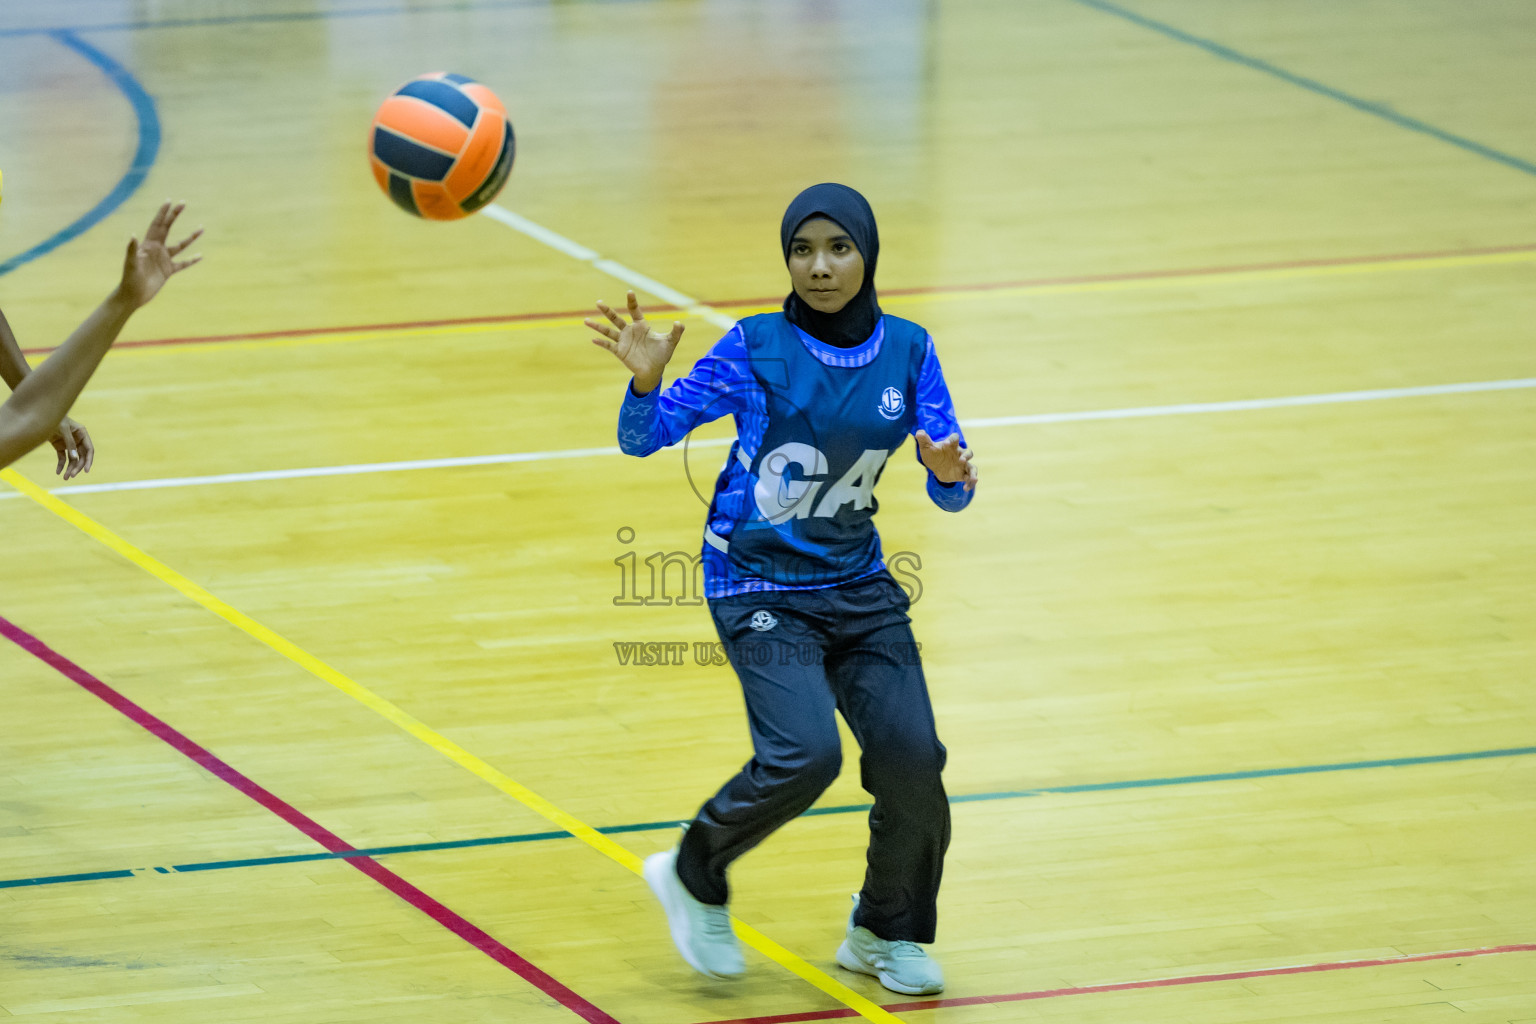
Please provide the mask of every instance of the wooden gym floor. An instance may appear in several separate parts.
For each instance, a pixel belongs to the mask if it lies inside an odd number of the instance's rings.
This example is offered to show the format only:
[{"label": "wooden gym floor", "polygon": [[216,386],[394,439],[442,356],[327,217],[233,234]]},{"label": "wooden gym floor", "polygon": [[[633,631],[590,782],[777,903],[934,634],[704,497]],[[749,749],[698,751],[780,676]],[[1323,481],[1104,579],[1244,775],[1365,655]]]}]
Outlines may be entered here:
[{"label": "wooden gym floor", "polygon": [[[110,286],[121,245],[164,197],[185,198],[208,260],[139,314],[75,410],[100,447],[92,474],[60,487],[47,454],[29,456],[0,492],[0,1019],[70,1022],[789,1022],[849,1017],[945,1024],[1027,1021],[1532,1022],[1536,1010],[1536,6],[1487,0],[1225,3],[1220,0],[742,0],[584,3],[525,0],[9,0],[0,10],[0,304],[30,351],[53,347]],[[729,427],[641,463],[612,450],[623,372],[578,326],[583,312],[634,282],[659,317],[687,308],[681,369],[735,316],[772,305],[787,287],[775,236],[784,203],[804,185],[831,178],[863,189],[880,215],[884,306],[931,328],[983,474],[977,502],[958,517],[929,506],[911,455],[892,460],[879,524],[922,588],[913,612],[949,758],[955,825],[935,950],[950,978],[943,1000],[901,999],[831,960],[862,865],[865,796],[851,767],[817,807],[737,865],[734,909],[752,946],[745,980],[712,985],[683,967],[634,868],[748,755],[740,698],[728,668],[622,663],[623,644],[712,641],[706,610],[694,604],[617,605],[625,565],[700,548],[701,504]],[[406,77],[454,69],[489,83],[513,111],[520,156],[498,211],[450,226],[412,222],[377,193],[361,149],[373,106]]]}]

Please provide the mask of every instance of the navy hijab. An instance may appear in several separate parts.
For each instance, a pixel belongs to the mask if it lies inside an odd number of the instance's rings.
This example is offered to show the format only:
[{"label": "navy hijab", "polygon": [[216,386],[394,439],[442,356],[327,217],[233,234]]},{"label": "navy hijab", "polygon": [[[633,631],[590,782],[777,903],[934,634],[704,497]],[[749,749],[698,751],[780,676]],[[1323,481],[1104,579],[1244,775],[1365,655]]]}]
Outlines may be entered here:
[{"label": "navy hijab", "polygon": [[807,188],[792,201],[785,213],[781,226],[781,247],[787,265],[791,241],[798,228],[809,219],[823,217],[836,223],[850,236],[864,261],[864,277],[860,290],[843,308],[834,313],[823,313],[810,307],[792,288],[784,303],[784,313],[789,322],[814,338],[827,344],[845,348],[860,345],[872,335],[882,314],[876,298],[874,279],[879,250],[878,232],[871,207],[859,192],[842,184],[824,183]]}]

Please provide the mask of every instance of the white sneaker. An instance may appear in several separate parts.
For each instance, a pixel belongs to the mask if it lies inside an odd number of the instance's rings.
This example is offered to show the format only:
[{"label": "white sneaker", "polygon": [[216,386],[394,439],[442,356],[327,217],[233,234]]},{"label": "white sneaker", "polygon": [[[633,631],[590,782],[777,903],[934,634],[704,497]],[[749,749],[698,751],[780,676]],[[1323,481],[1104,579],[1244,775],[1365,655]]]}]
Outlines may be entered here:
[{"label": "white sneaker", "polygon": [[677,852],[676,848],[647,857],[644,862],[643,877],[664,908],[673,941],[685,961],[698,972],[713,978],[736,978],[744,973],[745,965],[727,907],[702,903],[689,892],[678,877],[676,869]]},{"label": "white sneaker", "polygon": [[[941,967],[917,943],[904,940],[883,940],[864,927],[855,925],[851,912],[845,939],[836,952],[836,960],[842,968],[876,977],[884,987],[895,992],[911,995],[929,995],[943,991],[944,983]],[[853,898],[856,912],[859,898],[856,894]]]}]

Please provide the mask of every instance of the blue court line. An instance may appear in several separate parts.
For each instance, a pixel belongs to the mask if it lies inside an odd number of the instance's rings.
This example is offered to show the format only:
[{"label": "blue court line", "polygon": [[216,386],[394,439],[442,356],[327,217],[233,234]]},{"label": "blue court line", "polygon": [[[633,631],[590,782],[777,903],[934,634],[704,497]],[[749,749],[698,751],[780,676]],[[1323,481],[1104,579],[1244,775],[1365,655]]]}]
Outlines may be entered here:
[{"label": "blue court line", "polygon": [[1200,48],[1217,57],[1275,77],[1409,130],[1418,132],[1531,175],[1536,175],[1536,164],[1399,113],[1386,106],[1364,100],[1315,80],[1297,74],[1258,58],[1242,53],[1215,41],[1201,37],[1103,0],[1072,0],[1079,4],[1126,20],[1177,41]]},{"label": "blue court line", "polygon": [[[1046,795],[1126,790],[1383,768],[1393,768],[1536,755],[1536,746],[1531,746],[1446,754],[1333,763],[1032,788],[952,796],[950,804],[1018,799]],[[323,852],[202,862],[133,870],[113,870],[0,881],[0,889],[130,877],[151,871],[163,874],[195,872],[307,862],[339,860],[350,857],[368,857],[474,848],[571,838],[571,833],[561,830],[470,839],[373,847],[338,853]],[[677,819],[600,827],[596,830],[604,835],[676,829],[680,823]],[[873,806],[866,803],[811,808],[804,817],[866,812]]]},{"label": "blue court line", "polygon": [[96,880],[134,877],[134,872],[130,870],[108,870],[101,871],[0,881],[0,889],[26,886],[43,885]]},{"label": "blue court line", "polygon": [[137,121],[137,148],[129,168],[111,191],[91,209],[71,224],[32,248],[0,263],[0,277],[46,254],[80,236],[120,207],[142,184],[157,158],[161,141],[161,126],[153,99],[128,70],[108,55],[66,29],[47,32],[55,40],[82,55],[104,73],[125,96],[133,108]]},{"label": "blue court line", "polygon": [[[478,2],[463,2],[431,8],[411,7],[402,5],[322,11],[302,11],[178,18],[155,20],[148,19],[57,27],[30,27],[0,28],[0,38],[50,34],[60,31],[79,32],[112,32],[335,20],[357,18],[402,15],[462,14],[467,11],[486,11],[548,7],[548,0],[478,0]],[[609,5],[619,3],[648,2],[652,0],[587,0],[587,2]]]}]

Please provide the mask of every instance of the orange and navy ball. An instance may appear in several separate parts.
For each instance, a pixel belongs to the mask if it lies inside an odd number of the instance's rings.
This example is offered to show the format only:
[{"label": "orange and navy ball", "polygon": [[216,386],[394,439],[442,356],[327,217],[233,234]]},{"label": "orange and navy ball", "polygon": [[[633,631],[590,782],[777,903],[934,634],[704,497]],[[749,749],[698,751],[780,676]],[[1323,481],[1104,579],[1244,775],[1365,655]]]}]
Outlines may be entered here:
[{"label": "orange and navy ball", "polygon": [[489,88],[463,75],[434,72],[411,80],[384,101],[373,121],[369,145],[370,163],[379,186],[402,210],[431,220],[454,220],[470,215],[489,203],[505,184],[516,156],[514,133],[503,104]]}]

